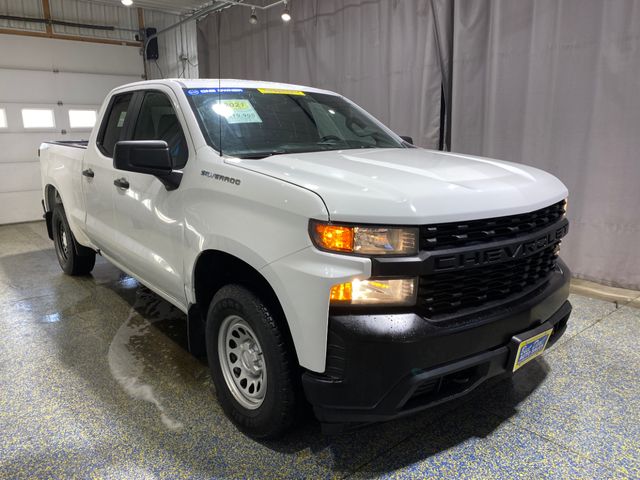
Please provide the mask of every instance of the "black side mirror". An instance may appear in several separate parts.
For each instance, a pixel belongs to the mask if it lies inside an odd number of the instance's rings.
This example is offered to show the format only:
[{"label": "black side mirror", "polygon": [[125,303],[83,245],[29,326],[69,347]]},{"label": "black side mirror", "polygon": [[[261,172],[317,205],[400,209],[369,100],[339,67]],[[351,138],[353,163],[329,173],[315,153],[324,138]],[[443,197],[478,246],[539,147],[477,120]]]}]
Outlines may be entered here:
[{"label": "black side mirror", "polygon": [[413,145],[413,141],[412,137],[408,136],[400,136],[401,139],[410,144]]},{"label": "black side mirror", "polygon": [[169,149],[167,142],[159,140],[136,140],[132,141],[121,141],[116,143],[113,158],[113,165],[115,169],[140,173],[152,175],[158,178],[165,186],[169,190],[174,190],[179,186],[182,176],[182,172],[173,170],[171,155]]}]

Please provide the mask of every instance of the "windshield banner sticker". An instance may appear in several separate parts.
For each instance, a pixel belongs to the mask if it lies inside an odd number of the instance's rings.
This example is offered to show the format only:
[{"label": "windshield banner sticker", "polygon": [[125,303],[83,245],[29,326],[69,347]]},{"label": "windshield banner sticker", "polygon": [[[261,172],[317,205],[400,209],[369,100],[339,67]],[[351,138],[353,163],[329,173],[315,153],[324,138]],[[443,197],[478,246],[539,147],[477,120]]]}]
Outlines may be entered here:
[{"label": "windshield banner sticker", "polygon": [[304,92],[300,91],[293,90],[277,89],[261,88],[256,89],[261,93],[266,94],[272,94],[293,95],[304,96],[305,94]]},{"label": "windshield banner sticker", "polygon": [[205,89],[190,89],[186,90],[186,93],[191,96],[194,96],[202,94],[221,93],[242,93],[244,90],[240,88],[207,88]]}]

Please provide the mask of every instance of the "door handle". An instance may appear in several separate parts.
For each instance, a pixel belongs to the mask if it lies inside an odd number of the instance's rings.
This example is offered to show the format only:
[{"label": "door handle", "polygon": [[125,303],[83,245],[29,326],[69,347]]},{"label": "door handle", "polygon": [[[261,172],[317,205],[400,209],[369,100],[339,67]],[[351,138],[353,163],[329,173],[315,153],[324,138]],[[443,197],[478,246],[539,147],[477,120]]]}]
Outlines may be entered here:
[{"label": "door handle", "polygon": [[124,189],[128,189],[130,185],[128,181],[123,177],[115,180],[113,182],[116,187]]},{"label": "door handle", "polygon": [[92,169],[89,168],[82,171],[83,176],[90,178],[93,178],[95,175]]}]

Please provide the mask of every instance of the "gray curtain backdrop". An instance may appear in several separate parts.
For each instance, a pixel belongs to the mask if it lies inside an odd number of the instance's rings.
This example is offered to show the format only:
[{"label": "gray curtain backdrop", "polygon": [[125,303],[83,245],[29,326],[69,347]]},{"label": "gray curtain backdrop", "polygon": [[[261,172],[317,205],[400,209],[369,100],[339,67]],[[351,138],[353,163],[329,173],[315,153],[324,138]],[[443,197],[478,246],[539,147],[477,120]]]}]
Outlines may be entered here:
[{"label": "gray curtain backdrop", "polygon": [[258,13],[261,22],[256,27],[248,24],[249,9],[237,6],[206,18],[198,24],[198,54],[201,77],[243,78],[297,83],[335,90],[351,98],[397,132],[413,136],[416,144],[429,148],[438,148],[440,133],[441,88],[450,114],[442,120],[445,149],[535,165],[557,175],[569,187],[571,231],[563,246],[563,254],[576,276],[620,286],[640,288],[640,110],[640,0],[473,0],[294,0],[291,4],[294,21],[283,26],[278,8]]},{"label": "gray curtain backdrop", "polygon": [[562,254],[576,276],[630,288],[640,288],[640,2],[619,0],[476,1],[457,1],[454,6],[452,77],[453,81],[452,150],[504,159],[536,166],[557,175],[569,188],[570,233],[563,245]]},{"label": "gray curtain backdrop", "polygon": [[[399,134],[412,136],[417,144],[438,149],[441,90],[440,58],[435,40],[434,18],[430,2],[422,0],[295,0],[290,3],[293,20],[285,25],[280,18],[281,8],[275,7],[265,12],[257,11],[259,25],[249,25],[250,8],[234,7],[209,16],[198,24],[198,61],[201,78],[218,78],[218,61],[220,61],[220,77],[288,82],[328,89],[342,94],[359,104]],[[218,32],[220,36],[220,60],[218,56]]]}]

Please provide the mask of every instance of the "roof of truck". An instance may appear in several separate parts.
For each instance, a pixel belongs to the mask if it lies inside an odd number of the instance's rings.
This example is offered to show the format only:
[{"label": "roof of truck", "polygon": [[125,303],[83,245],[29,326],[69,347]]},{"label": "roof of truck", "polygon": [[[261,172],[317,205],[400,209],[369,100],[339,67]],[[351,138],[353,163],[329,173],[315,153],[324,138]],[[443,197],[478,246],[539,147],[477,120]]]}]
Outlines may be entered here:
[{"label": "roof of truck", "polygon": [[176,85],[180,88],[195,89],[218,88],[258,88],[305,91],[306,92],[331,94],[332,95],[338,95],[334,92],[307,86],[283,83],[262,81],[235,79],[186,79],[174,78],[172,79],[160,79],[137,82],[130,84],[124,85],[120,88],[136,86],[144,87],[145,85],[158,84],[164,84],[175,87]]}]

